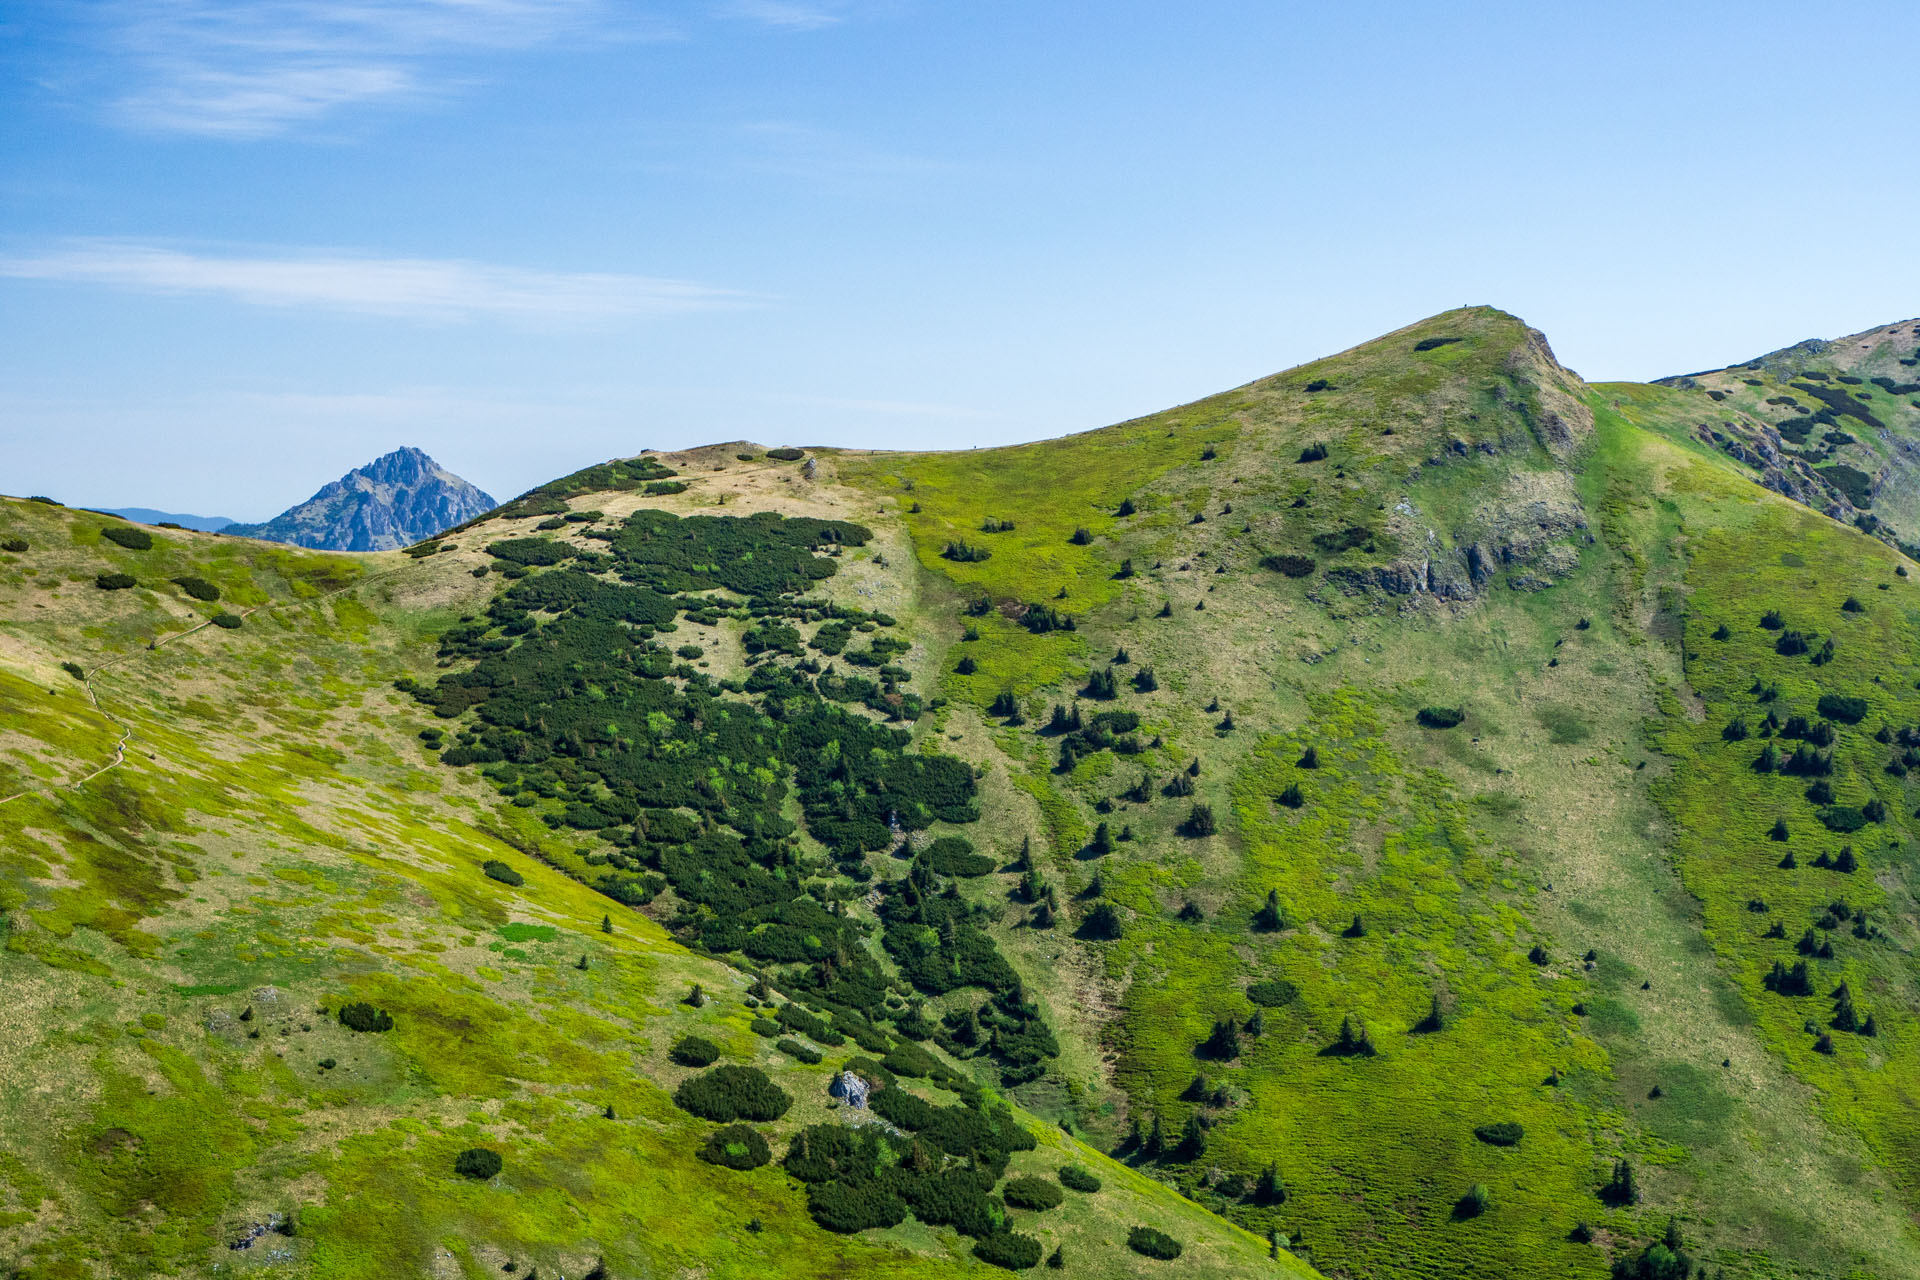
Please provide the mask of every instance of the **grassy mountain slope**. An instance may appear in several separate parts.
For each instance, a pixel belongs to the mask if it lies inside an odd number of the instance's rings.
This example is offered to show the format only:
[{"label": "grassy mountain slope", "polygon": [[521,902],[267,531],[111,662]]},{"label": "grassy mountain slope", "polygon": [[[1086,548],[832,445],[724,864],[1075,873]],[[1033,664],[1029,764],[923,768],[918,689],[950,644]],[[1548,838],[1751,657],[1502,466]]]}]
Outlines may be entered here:
[{"label": "grassy mountain slope", "polygon": [[[1062,1100],[1117,1141],[1133,1115],[1216,1118],[1204,1160],[1170,1165],[1203,1202],[1255,1224],[1279,1223],[1332,1271],[1573,1274],[1604,1269],[1604,1254],[1565,1241],[1578,1221],[1642,1241],[1680,1209],[1722,1265],[1899,1274],[1914,1262],[1885,1174],[1857,1163],[1852,1132],[1808,1117],[1812,1094],[1782,1083],[1730,973],[1712,964],[1698,906],[1665,862],[1680,809],[1654,782],[1674,767],[1647,739],[1685,679],[1678,655],[1689,566],[1671,512],[1755,495],[1746,481],[1637,429],[1548,363],[1524,328],[1494,313],[1453,313],[1326,362],[1121,429],[1185,456],[1138,491],[1139,471],[1103,468],[1106,440],[1061,458],[1080,438],[994,454],[844,460],[842,469],[909,506],[923,567],[1001,604],[1066,594],[1088,611],[1073,636],[1032,636],[996,610],[950,623],[977,629],[975,673],[946,680],[954,699],[982,709],[1006,687],[1025,697],[1030,724],[1086,683],[1083,675],[1029,693],[1029,673],[1103,669],[1116,648],[1157,673],[1158,692],[1121,698],[1166,745],[1142,760],[1094,754],[1063,775],[1050,740],[983,727],[1007,761],[1011,825],[1047,828],[1064,886],[1077,896],[1097,867],[1127,926],[1057,997],[1063,1023],[1077,1006],[1109,1014],[1087,1028],[1111,1061]],[[1252,1051],[1226,1065],[1195,1055],[1217,1019],[1251,1011],[1239,987],[1275,973],[1302,991]],[[1294,1195],[1271,1209],[1202,1189],[1216,1168],[1244,1175],[1276,1161]],[[1610,1213],[1594,1196],[1617,1156],[1634,1160],[1656,1213]],[[1167,781],[1197,757],[1196,796],[1223,818],[1221,836],[1179,836],[1192,801],[1164,797]],[[1380,1056],[1364,1061],[1319,1056],[1349,1012],[1374,1028]],[[993,558],[956,565],[938,551],[985,521],[1014,518],[1013,532],[974,536]],[[1034,970],[1077,961],[1076,948],[1015,928]],[[1476,1180],[1494,1189],[1494,1210],[1464,1227],[1451,1218],[1453,1200]],[[1515,1151],[1475,1142],[1474,1126],[1520,1119],[1531,1136]],[[1451,732],[1420,729],[1414,714],[1425,705],[1466,706],[1469,723]],[[1083,856],[1101,818],[1137,836],[1101,861]],[[1578,424],[1561,395],[1580,395],[1596,416],[1592,433],[1540,429],[1546,414]],[[1295,927],[1270,935],[1251,927],[1268,889]],[[1197,1073],[1229,1089],[1224,1109],[1182,1100]],[[1436,993],[1459,1030],[1410,1035]],[[1329,555],[1313,538],[1365,525],[1371,543]],[[1260,565],[1288,553],[1320,561],[1298,581]],[[1074,566],[1064,534],[1083,525],[1097,538]],[[1060,477],[1041,499],[1022,491],[1037,476]],[[1724,1083],[1736,1059],[1751,1073],[1743,1090]],[[1329,447],[1325,461],[1295,461],[1312,444]],[[1110,518],[1130,493],[1143,514]],[[1149,803],[1125,798],[1145,772]],[[1300,809],[1274,802],[1298,784]],[[1296,767],[1310,744],[1322,767]],[[1192,900],[1205,922],[1177,918]]]},{"label": "grassy mountain slope", "polygon": [[[768,1138],[829,1120],[824,1074],[852,1045],[812,1067],[749,1030],[748,977],[677,945],[652,921],[526,855],[552,833],[465,772],[439,767],[416,735],[433,717],[389,682],[433,673],[432,635],[487,598],[478,549],[430,558],[318,556],[257,543],[153,530],[147,551],[101,541],[101,516],[11,501],[0,512],[5,537],[29,544],[5,563],[5,797],[6,980],[0,1255],[32,1276],[207,1274],[267,1263],[312,1276],[497,1275],[505,1263],[578,1277],[603,1258],[611,1275],[944,1274],[981,1269],[958,1238],[914,1225],[841,1237],[809,1222],[804,1194],[775,1165],[740,1173],[693,1158],[712,1126],[681,1112],[669,1097],[689,1071],[666,1056],[685,1034],[710,1037],[731,1061],[762,1064],[797,1101]],[[1102,1191],[1014,1221],[1090,1274],[1129,1274],[1151,1265],[1120,1242],[1131,1225],[1157,1226],[1186,1244],[1182,1265],[1220,1276],[1271,1272],[1266,1246],[1043,1124],[1035,1150],[1015,1153],[1012,1172],[1047,1174],[1069,1160],[1099,1171]],[[476,1145],[500,1151],[506,1169],[486,1184],[455,1176],[454,1155]],[[391,1032],[355,1034],[332,1016],[353,999],[390,1011]],[[253,1226],[291,1212],[298,1230],[231,1251]],[[217,583],[222,599],[201,604],[169,579]],[[98,590],[94,576],[121,570],[139,578],[134,589]],[[227,609],[247,611],[241,628],[191,627]],[[132,731],[124,764],[71,785],[111,761],[123,727]],[[519,871],[519,887],[480,874],[487,858]],[[695,982],[710,996],[699,1009],[683,1002]],[[59,667],[80,659],[86,685]]]},{"label": "grassy mountain slope", "polygon": [[[9,933],[8,1115],[56,1143],[5,1142],[6,1245],[41,1275],[205,1267],[248,1222],[300,1205],[300,1235],[263,1238],[313,1275],[496,1272],[502,1263],[626,1274],[941,1270],[978,1265],[950,1226],[823,1232],[822,1204],[777,1163],[800,1126],[840,1122],[822,1090],[831,1065],[981,1115],[1010,1098],[1038,1147],[1010,1153],[1013,1176],[1074,1161],[1099,1172],[1101,1193],[1009,1219],[1082,1274],[1266,1273],[1436,1277],[1672,1274],[1670,1223],[1694,1261],[1733,1277],[1920,1274],[1913,1067],[1916,925],[1910,777],[1920,761],[1913,579],[1858,506],[1827,503],[1830,462],[1787,458],[1773,478],[1742,454],[1779,414],[1759,387],[1583,385],[1514,317],[1476,307],[1167,413],[1034,445],[939,455],[813,451],[802,461],[738,443],[591,468],[525,496],[420,556],[321,557],[183,533],[138,552],[99,542],[102,518],[13,502],[0,516],[30,547],[4,564],[8,794],[70,781],[110,761],[118,722],[135,730],[125,766],[1,804]],[[676,1108],[670,1044],[695,1029],[773,1076],[797,1101],[772,1125],[776,1164],[739,1174],[690,1158],[712,1126]],[[853,1038],[810,1066],[782,1052],[752,972]],[[394,1010],[392,1032],[356,1036],[312,1011],[362,997]],[[452,1154],[485,1142],[507,1156],[493,1183],[456,1179]],[[149,637],[240,604],[261,612],[146,650]],[[1186,1242],[1171,1264],[1126,1249],[1133,1224]],[[926,790],[951,756],[972,766],[965,803]],[[154,584],[191,573],[223,586],[217,605]],[[96,664],[97,709],[57,662]],[[525,876],[513,889],[478,873],[491,857]],[[103,592],[91,577],[116,569],[143,585]],[[1637,1195],[1603,1195],[1625,1161]]]},{"label": "grassy mountain slope", "polygon": [[1726,369],[1660,380],[1660,385],[1685,394],[1668,405],[1672,425],[1737,460],[1769,487],[1890,542],[1912,556],[1920,546],[1920,373],[1920,321],[1904,321],[1830,341],[1810,340]]}]

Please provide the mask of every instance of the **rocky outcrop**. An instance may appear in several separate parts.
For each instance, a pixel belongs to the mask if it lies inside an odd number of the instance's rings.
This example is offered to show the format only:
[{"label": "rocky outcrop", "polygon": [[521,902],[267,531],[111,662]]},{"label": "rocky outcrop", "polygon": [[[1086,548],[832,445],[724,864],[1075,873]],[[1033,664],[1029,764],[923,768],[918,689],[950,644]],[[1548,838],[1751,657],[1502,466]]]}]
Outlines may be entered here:
[{"label": "rocky outcrop", "polygon": [[228,525],[222,533],[330,550],[373,551],[403,547],[435,535],[493,509],[497,504],[491,496],[440,466],[422,450],[406,446],[325,486],[307,501],[260,525]]},{"label": "rocky outcrop", "polygon": [[1511,589],[1538,590],[1563,579],[1577,567],[1581,547],[1592,541],[1587,518],[1566,473],[1557,471],[1522,472],[1511,475],[1499,494],[1478,509],[1458,527],[1443,532],[1426,525],[1408,500],[1397,505],[1389,524],[1394,541],[1403,546],[1425,544],[1429,553],[1417,558],[1397,558],[1381,564],[1328,568],[1322,582],[1343,596],[1376,595],[1464,602],[1477,598],[1503,578]]},{"label": "rocky outcrop", "polygon": [[866,1108],[869,1091],[869,1087],[866,1081],[851,1070],[844,1070],[833,1079],[829,1087],[829,1094],[854,1109],[862,1109]]},{"label": "rocky outcrop", "polygon": [[1518,394],[1503,387],[1495,389],[1496,398],[1531,430],[1532,436],[1558,460],[1564,462],[1591,436],[1594,424],[1592,412],[1584,402],[1576,385],[1578,378],[1558,362],[1543,334],[1529,327],[1525,344],[1515,347],[1507,361],[1506,372],[1515,381]]}]

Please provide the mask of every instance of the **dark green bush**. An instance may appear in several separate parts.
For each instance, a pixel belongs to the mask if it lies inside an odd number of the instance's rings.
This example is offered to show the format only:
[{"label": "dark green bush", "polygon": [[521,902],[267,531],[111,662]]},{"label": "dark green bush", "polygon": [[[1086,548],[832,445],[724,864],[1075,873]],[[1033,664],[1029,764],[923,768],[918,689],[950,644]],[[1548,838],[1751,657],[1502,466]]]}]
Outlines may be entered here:
[{"label": "dark green bush", "polygon": [[1090,1194],[1099,1192],[1103,1184],[1099,1178],[1083,1168],[1075,1165],[1061,1166],[1058,1172],[1058,1179],[1063,1186],[1078,1192]]},{"label": "dark green bush", "polygon": [[1110,904],[1104,901],[1096,904],[1086,917],[1079,931],[1079,936],[1088,940],[1101,941],[1117,940],[1122,934],[1122,923],[1116,909]]},{"label": "dark green bush", "polygon": [[101,531],[102,537],[129,550],[144,551],[152,548],[153,542],[151,535],[144,530],[132,526],[116,525],[104,527]]},{"label": "dark green bush", "polygon": [[807,1036],[818,1043],[835,1048],[845,1043],[846,1037],[821,1018],[796,1004],[789,1003],[781,1007],[776,1016],[781,1026]]},{"label": "dark green bush", "polygon": [[1454,1210],[1455,1217],[1463,1219],[1477,1217],[1485,1213],[1491,1206],[1490,1194],[1484,1184],[1476,1183],[1457,1201]]},{"label": "dark green bush", "polygon": [[221,597],[221,592],[218,586],[202,578],[189,575],[172,579],[187,595],[195,599],[207,602],[218,601]]},{"label": "dark green bush", "polygon": [[1194,804],[1179,828],[1180,833],[1190,837],[1201,838],[1213,835],[1217,830],[1217,821],[1210,805]]},{"label": "dark green bush", "polygon": [[1270,1008],[1283,1007],[1293,1002],[1299,995],[1298,986],[1285,979],[1270,979],[1252,982],[1246,989],[1247,998],[1257,1005]]},{"label": "dark green bush", "polygon": [[808,1187],[808,1208],[815,1221],[822,1227],[839,1233],[850,1234],[873,1228],[884,1228],[897,1225],[907,1217],[907,1205],[882,1179],[870,1176],[856,1181],[813,1181]]},{"label": "dark green bush", "polygon": [[1476,1127],[1474,1131],[1476,1138],[1491,1145],[1507,1147],[1518,1145],[1524,1134],[1523,1126],[1516,1122],[1502,1121]]},{"label": "dark green bush", "polygon": [[1421,726],[1431,729],[1450,729],[1462,723],[1467,716],[1463,708],[1434,706],[1421,708],[1417,714],[1416,719]]},{"label": "dark green bush", "polygon": [[490,859],[482,863],[482,871],[487,877],[510,886],[518,887],[524,884],[524,878],[517,870],[502,862]]},{"label": "dark green bush", "polygon": [[994,871],[998,864],[994,858],[974,852],[973,844],[961,837],[947,836],[934,841],[923,854],[932,870],[940,874],[966,878],[982,876]]},{"label": "dark green bush", "polygon": [[1831,831],[1844,834],[1860,830],[1867,824],[1868,819],[1861,809],[1842,805],[1828,805],[1818,811],[1817,815],[1824,826]]},{"label": "dark green bush", "polygon": [[770,1148],[764,1137],[749,1124],[731,1124],[714,1131],[698,1151],[699,1158],[706,1162],[738,1170],[750,1170],[767,1164],[771,1157]]},{"label": "dark green bush", "polygon": [[1037,1177],[1028,1176],[1009,1179],[1002,1187],[1002,1197],[1009,1206],[1034,1211],[1046,1211],[1057,1207],[1064,1201],[1064,1193],[1059,1185],[1052,1181]]},{"label": "dark green bush", "polygon": [[1157,1229],[1143,1226],[1138,1226],[1130,1229],[1127,1240],[1129,1248],[1135,1252],[1147,1257],[1164,1260],[1171,1260],[1179,1257],[1183,1250],[1181,1243]]},{"label": "dark green bush", "polygon": [[0,551],[16,554],[24,553],[30,549],[30,543],[25,538],[11,537],[0,541]]},{"label": "dark green bush", "polygon": [[790,1106],[793,1099],[757,1067],[724,1065],[685,1080],[675,1092],[674,1101],[684,1110],[699,1117],[724,1123],[739,1120],[768,1121],[779,1119]]},{"label": "dark green bush", "polygon": [[390,1014],[364,1002],[352,1002],[342,1006],[338,1013],[338,1022],[352,1031],[373,1033],[389,1031],[395,1024]]},{"label": "dark green bush", "polygon": [[497,1152],[486,1148],[473,1148],[461,1152],[455,1159],[453,1167],[457,1175],[478,1180],[487,1180],[498,1174],[503,1166],[502,1158]]},{"label": "dark green bush", "polygon": [[1032,1237],[1009,1231],[987,1235],[975,1242],[973,1254],[984,1262],[1010,1270],[1023,1270],[1039,1265],[1044,1251],[1038,1240]]},{"label": "dark green bush", "polygon": [[86,677],[85,669],[78,664],[70,661],[65,661],[60,664],[63,670],[75,679],[84,681]]},{"label": "dark green bush", "polygon": [[699,1068],[709,1066],[721,1057],[720,1047],[712,1041],[703,1037],[690,1035],[679,1040],[670,1048],[669,1056],[672,1061],[682,1066]]},{"label": "dark green bush", "polygon": [[1281,553],[1264,557],[1260,562],[1263,568],[1279,572],[1290,578],[1303,578],[1313,573],[1317,564],[1311,557],[1290,553]]},{"label": "dark green bush", "polygon": [[239,629],[243,624],[243,618],[238,615],[223,612],[212,617],[212,624],[224,629]]},{"label": "dark green bush", "polygon": [[1858,724],[1870,710],[1867,699],[1831,693],[1826,693],[1819,698],[1817,708],[1820,715],[1847,724]]},{"label": "dark green bush", "polygon": [[137,580],[132,575],[116,572],[96,575],[96,586],[103,590],[121,590],[131,588],[137,585]]},{"label": "dark green bush", "polygon": [[822,1053],[791,1037],[784,1037],[776,1041],[775,1049],[801,1062],[811,1065],[819,1064],[823,1057]]},{"label": "dark green bush", "polygon": [[526,537],[501,541],[487,545],[486,550],[489,555],[516,565],[529,566],[544,566],[557,564],[573,556],[575,552],[573,547],[545,538]]},{"label": "dark green bush", "polygon": [[806,456],[802,449],[790,447],[779,447],[767,450],[766,457],[780,461],[798,461]]},{"label": "dark green bush", "polygon": [[1460,337],[1430,337],[1419,341],[1414,348],[1414,352],[1424,352],[1462,341]]}]

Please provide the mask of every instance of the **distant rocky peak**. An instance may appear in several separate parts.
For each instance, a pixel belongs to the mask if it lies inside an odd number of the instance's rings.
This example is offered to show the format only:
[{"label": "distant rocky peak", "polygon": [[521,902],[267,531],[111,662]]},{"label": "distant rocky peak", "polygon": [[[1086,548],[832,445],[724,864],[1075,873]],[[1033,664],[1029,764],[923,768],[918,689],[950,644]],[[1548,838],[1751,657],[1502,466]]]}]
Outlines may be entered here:
[{"label": "distant rocky peak", "polygon": [[232,525],[224,533],[290,543],[316,549],[359,551],[387,550],[410,545],[485,513],[498,504],[491,496],[444,468],[420,448],[405,445],[323,486],[313,497],[260,525]]}]

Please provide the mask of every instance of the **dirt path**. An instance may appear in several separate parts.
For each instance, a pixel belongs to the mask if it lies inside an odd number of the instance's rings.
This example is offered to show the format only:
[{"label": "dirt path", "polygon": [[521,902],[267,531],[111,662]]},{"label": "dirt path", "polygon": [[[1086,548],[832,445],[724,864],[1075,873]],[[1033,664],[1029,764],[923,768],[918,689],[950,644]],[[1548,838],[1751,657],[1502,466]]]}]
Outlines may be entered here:
[{"label": "dirt path", "polygon": [[[108,711],[101,703],[93,682],[94,676],[109,668],[193,635],[213,625],[211,618],[183,631],[156,638],[145,647],[105,660],[84,671],[82,683],[92,705],[99,714],[122,731],[109,762],[70,783],[35,786],[0,798],[0,806],[24,797],[65,789],[74,790],[125,762],[126,750],[133,737],[132,725]],[[364,587],[404,571],[401,567],[370,576],[298,604],[315,604]],[[258,612],[275,608],[277,604],[271,602],[246,609],[237,616],[246,619]]]}]

